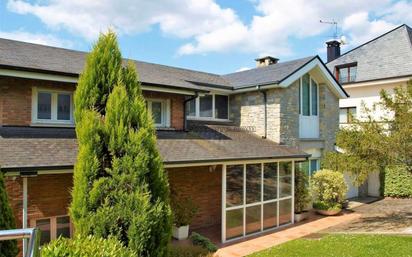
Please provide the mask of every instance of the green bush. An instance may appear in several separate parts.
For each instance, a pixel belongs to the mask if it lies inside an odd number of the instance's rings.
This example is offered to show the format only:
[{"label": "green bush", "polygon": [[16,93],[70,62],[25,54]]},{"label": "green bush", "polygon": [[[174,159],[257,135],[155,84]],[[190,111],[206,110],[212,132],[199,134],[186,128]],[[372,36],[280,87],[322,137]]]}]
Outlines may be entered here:
[{"label": "green bush", "polygon": [[126,257],[137,256],[137,254],[131,250],[123,246],[119,241],[114,238],[104,239],[91,236],[83,238],[78,237],[74,239],[62,238],[53,241],[41,249],[41,257],[84,257],[88,256],[97,257]]},{"label": "green bush", "polygon": [[[13,213],[9,203],[7,194],[3,177],[1,170],[0,173],[0,230],[16,229],[15,222]],[[18,254],[17,240],[10,240],[8,241],[0,241],[0,257],[14,257]]]},{"label": "green bush", "polygon": [[342,173],[330,170],[322,169],[324,170],[317,171],[313,176],[311,180],[311,186],[312,192],[314,199],[314,208],[316,208],[315,206],[322,208],[322,210],[330,210],[335,209],[341,205],[345,199],[346,194],[348,189],[346,184]]},{"label": "green bush", "polygon": [[321,201],[317,201],[313,203],[313,208],[319,210],[340,210],[342,208],[342,204],[338,203],[328,203]]},{"label": "green bush", "polygon": [[295,198],[294,205],[295,203],[295,212],[300,214],[303,210],[304,211],[310,200],[309,192],[308,187],[308,178],[307,174],[303,171],[299,169],[296,169],[295,174],[295,190],[294,194]]},{"label": "green bush", "polygon": [[212,256],[212,254],[206,249],[200,246],[186,245],[170,245],[169,248],[169,253],[168,257],[203,257]]},{"label": "green bush", "polygon": [[385,168],[384,181],[384,196],[389,197],[412,198],[412,170],[404,166],[389,166]]},{"label": "green bush", "polygon": [[186,197],[180,194],[175,191],[172,191],[171,198],[171,205],[173,216],[173,223],[174,223],[176,227],[187,226],[185,225],[190,225],[192,221],[198,210],[198,208],[190,197]]},{"label": "green bush", "polygon": [[217,246],[210,241],[211,240],[197,233],[193,232],[190,237],[191,240],[194,246],[195,245],[200,246],[207,250],[211,252],[215,252],[218,250]]},{"label": "green bush", "polygon": [[167,255],[167,247],[171,234],[171,215],[168,183],[161,158],[156,146],[156,132],[151,115],[147,110],[134,62],[122,67],[122,60],[115,33],[110,32],[101,36],[88,56],[74,96],[76,131],[79,147],[74,173],[74,182],[70,215],[75,226],[75,232],[83,237],[93,235],[104,238],[115,237],[126,246],[134,250],[140,256],[152,256],[161,257]]}]

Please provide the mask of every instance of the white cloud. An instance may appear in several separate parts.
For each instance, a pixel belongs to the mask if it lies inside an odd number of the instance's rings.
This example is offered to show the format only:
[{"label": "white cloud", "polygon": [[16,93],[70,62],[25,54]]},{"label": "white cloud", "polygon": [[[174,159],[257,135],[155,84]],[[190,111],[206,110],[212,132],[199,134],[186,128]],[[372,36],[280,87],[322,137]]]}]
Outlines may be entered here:
[{"label": "white cloud", "polygon": [[21,41],[38,44],[53,46],[59,47],[70,48],[73,46],[72,42],[58,38],[50,34],[32,33],[21,30],[16,30],[18,31],[5,32],[7,31],[0,31],[0,38],[12,39],[13,40]]},{"label": "white cloud", "polygon": [[52,30],[66,30],[90,40],[94,40],[100,31],[104,31],[111,27],[120,34],[137,34],[151,29],[156,26],[166,35],[179,38],[185,41],[176,52],[180,55],[201,54],[212,52],[223,52],[238,51],[252,53],[259,55],[267,54],[279,57],[289,56],[293,54],[290,44],[290,40],[299,40],[314,36],[325,35],[332,32],[330,26],[319,23],[320,19],[330,20],[334,19],[338,21],[351,46],[357,44],[390,29],[396,24],[403,23],[402,19],[412,23],[412,4],[404,0],[400,1],[388,0],[349,0],[345,1],[299,0],[290,1],[278,0],[254,0],[250,2],[255,9],[255,14],[249,23],[244,23],[233,9],[221,7],[215,0],[164,0],[160,1],[134,0],[43,0],[33,4],[27,0],[8,0],[8,9],[17,13],[35,15]]}]

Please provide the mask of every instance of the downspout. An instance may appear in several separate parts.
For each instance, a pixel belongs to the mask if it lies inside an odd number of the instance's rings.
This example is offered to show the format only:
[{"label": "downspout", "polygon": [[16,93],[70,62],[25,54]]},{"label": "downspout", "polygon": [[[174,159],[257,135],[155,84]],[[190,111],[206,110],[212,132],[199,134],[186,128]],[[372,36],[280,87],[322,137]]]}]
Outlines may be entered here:
[{"label": "downspout", "polygon": [[189,98],[184,100],[183,105],[183,113],[184,125],[183,130],[186,131],[187,131],[187,121],[186,110],[186,106],[187,102],[188,102],[195,99],[199,96],[198,92],[196,91],[194,96],[193,96]]},{"label": "downspout", "polygon": [[261,91],[260,86],[258,86],[258,90],[262,93],[263,97],[264,105],[264,136],[261,137],[264,139],[268,138],[267,137],[267,90],[262,90]]}]

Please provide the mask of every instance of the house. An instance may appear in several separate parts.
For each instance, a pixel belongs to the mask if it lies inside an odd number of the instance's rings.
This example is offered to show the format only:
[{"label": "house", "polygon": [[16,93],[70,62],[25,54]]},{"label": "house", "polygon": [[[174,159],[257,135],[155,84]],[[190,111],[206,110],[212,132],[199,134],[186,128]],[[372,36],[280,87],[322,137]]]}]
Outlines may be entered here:
[{"label": "house", "polygon": [[[171,188],[191,197],[198,204],[199,210],[191,226],[191,230],[208,233],[224,242],[244,237],[293,223],[294,183],[294,169],[304,169],[308,172],[319,169],[319,160],[325,151],[334,150],[335,133],[338,128],[338,101],[348,96],[318,56],[314,56],[282,63],[273,57],[257,58],[258,67],[251,70],[224,75],[213,74],[138,61],[134,61],[141,79],[143,92],[157,128],[157,144],[167,172]],[[0,39],[0,166],[5,175],[10,201],[19,227],[39,227],[42,231],[42,244],[59,236],[70,236],[73,230],[68,215],[73,168],[76,161],[77,147],[73,116],[73,93],[87,53],[9,40]]]},{"label": "house", "polygon": [[[404,24],[345,53],[340,56],[340,43],[336,41],[331,41],[327,43],[328,52],[328,61],[327,65],[330,70],[336,77],[350,96],[350,98],[340,100],[340,109],[339,118],[341,126],[347,126],[351,122],[349,113],[361,120],[365,118],[365,114],[362,107],[363,103],[368,107],[372,107],[374,103],[378,102],[380,98],[379,94],[381,90],[386,90],[390,93],[396,86],[405,85],[412,77],[412,29],[408,26]],[[366,183],[359,188],[355,186],[351,185],[348,193],[348,197],[354,197],[360,195],[380,196],[380,181],[378,172],[370,175]],[[382,110],[378,108],[374,114],[374,118],[378,120],[383,116]]]}]

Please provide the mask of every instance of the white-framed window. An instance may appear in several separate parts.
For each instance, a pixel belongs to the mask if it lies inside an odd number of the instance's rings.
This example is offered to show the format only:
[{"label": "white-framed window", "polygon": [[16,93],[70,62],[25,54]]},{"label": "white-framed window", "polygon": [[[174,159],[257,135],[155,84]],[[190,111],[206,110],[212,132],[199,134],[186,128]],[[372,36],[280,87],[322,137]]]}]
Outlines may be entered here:
[{"label": "white-framed window", "polygon": [[299,93],[299,113],[303,116],[318,116],[319,108],[319,87],[317,83],[309,74],[305,74],[300,78]]},{"label": "white-framed window", "polygon": [[186,106],[186,115],[188,119],[211,120],[216,120],[227,121],[229,118],[229,96],[220,94],[209,94],[202,96],[200,96],[188,102]]},{"label": "white-framed window", "polygon": [[72,125],[74,124],[73,113],[73,92],[71,91],[50,90],[50,89],[33,88],[32,99],[32,123],[43,124],[53,124]]},{"label": "white-framed window", "polygon": [[41,231],[40,246],[48,243],[52,240],[62,237],[70,238],[73,234],[73,227],[71,223],[68,215],[64,215],[60,216],[57,216],[41,218],[31,220],[30,223],[31,227],[38,227]]},{"label": "white-framed window", "polygon": [[148,110],[152,115],[155,126],[159,128],[163,128],[170,127],[170,100],[166,99],[147,99],[147,106]]},{"label": "white-framed window", "polygon": [[281,161],[255,162],[223,165],[222,180],[222,241],[224,242],[256,234],[265,231],[278,228],[293,223],[294,201],[294,161],[289,160]]},{"label": "white-framed window", "polygon": [[342,124],[347,124],[352,123],[354,118],[356,118],[356,114],[357,110],[356,107],[341,107],[339,113],[339,122]]}]

